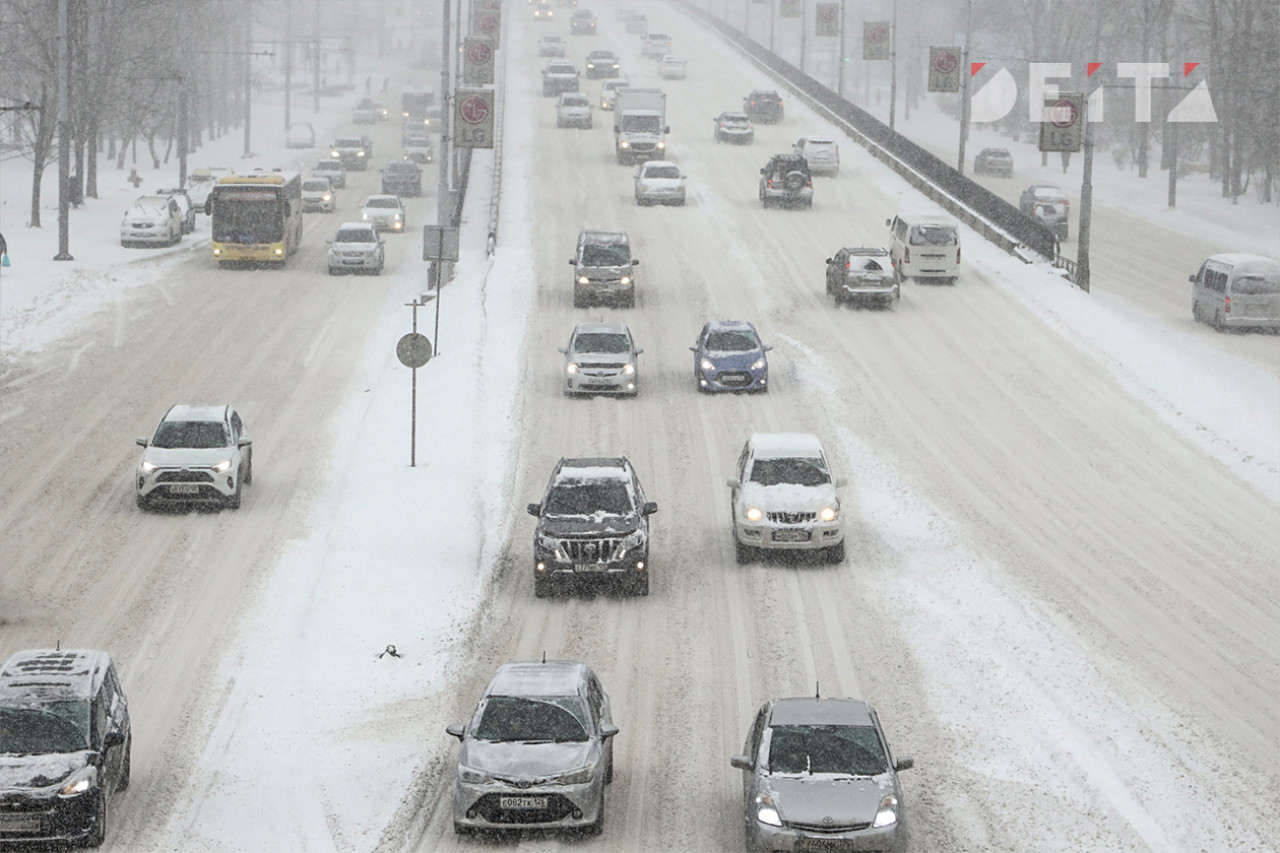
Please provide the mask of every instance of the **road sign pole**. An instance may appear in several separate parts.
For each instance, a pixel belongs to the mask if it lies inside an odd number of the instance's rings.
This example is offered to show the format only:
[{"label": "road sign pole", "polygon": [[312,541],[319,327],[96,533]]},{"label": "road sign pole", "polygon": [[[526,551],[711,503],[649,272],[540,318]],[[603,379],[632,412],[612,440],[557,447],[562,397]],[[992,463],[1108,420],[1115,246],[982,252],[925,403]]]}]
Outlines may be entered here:
[{"label": "road sign pole", "polygon": [[413,308],[413,331],[401,337],[396,346],[396,354],[401,363],[411,368],[411,467],[416,467],[416,370],[427,363],[433,355],[431,343],[428,339],[417,333],[417,309],[425,303],[415,300],[405,306]]}]

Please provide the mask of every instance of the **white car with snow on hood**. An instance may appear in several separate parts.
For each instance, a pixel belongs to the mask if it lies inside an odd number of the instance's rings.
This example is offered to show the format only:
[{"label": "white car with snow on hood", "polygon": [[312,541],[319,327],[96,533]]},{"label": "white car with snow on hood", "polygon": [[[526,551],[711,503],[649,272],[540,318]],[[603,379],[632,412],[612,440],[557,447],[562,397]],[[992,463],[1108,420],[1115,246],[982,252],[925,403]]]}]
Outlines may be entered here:
[{"label": "white car with snow on hood", "polygon": [[732,490],[733,528],[738,563],[746,563],[765,551],[822,551],[828,563],[842,563],[845,555],[844,536],[837,489],[845,485],[845,480],[833,478],[822,443],[814,435],[801,433],[755,433],[748,439],[738,460],[737,476],[726,480]]},{"label": "white car with snow on hood", "polygon": [[684,205],[686,200],[686,175],[680,172],[679,166],[674,162],[662,160],[649,160],[638,165],[634,180],[636,201],[639,205],[644,206],[655,204]]}]

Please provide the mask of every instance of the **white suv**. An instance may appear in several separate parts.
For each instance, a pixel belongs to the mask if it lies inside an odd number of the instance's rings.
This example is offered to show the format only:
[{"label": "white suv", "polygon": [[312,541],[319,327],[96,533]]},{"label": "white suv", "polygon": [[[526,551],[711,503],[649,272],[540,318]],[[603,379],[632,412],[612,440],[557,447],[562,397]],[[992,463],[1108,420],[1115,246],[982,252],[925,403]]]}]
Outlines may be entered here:
[{"label": "white suv", "polygon": [[383,269],[385,260],[384,243],[373,224],[366,222],[346,222],[339,227],[333,239],[326,241],[329,245],[328,254],[328,274],[333,275],[349,272],[380,275]]},{"label": "white suv", "polygon": [[737,476],[726,480],[732,491],[733,530],[738,564],[747,563],[763,551],[784,550],[821,550],[828,563],[842,563],[845,557],[844,534],[836,490],[845,485],[844,478],[833,479],[821,442],[814,435],[801,433],[755,433],[745,444],[737,464]]},{"label": "white suv", "polygon": [[831,138],[810,135],[801,137],[793,146],[794,153],[804,157],[808,163],[811,174],[822,174],[835,175],[839,173],[840,163],[838,144]]},{"label": "white suv", "polygon": [[178,502],[220,503],[236,510],[241,505],[241,486],[252,482],[252,455],[251,438],[239,414],[228,405],[180,405],[173,405],[164,416],[150,439],[138,438],[137,443],[144,448],[137,470],[135,481],[138,507],[145,509],[164,499]]}]

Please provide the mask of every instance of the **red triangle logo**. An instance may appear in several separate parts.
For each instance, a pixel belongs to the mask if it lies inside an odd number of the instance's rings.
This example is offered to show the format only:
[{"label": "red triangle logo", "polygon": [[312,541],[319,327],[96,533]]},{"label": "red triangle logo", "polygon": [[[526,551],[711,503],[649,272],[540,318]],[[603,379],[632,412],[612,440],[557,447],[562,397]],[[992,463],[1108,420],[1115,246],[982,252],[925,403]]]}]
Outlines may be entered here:
[{"label": "red triangle logo", "polygon": [[1198,62],[1185,62],[1184,65],[1184,77],[1190,74],[1200,63]]},{"label": "red triangle logo", "polygon": [[984,62],[972,62],[971,65],[971,76],[975,75],[987,64]]},{"label": "red triangle logo", "polygon": [[1089,62],[1088,65],[1087,76],[1091,76],[1103,63],[1099,62]]}]

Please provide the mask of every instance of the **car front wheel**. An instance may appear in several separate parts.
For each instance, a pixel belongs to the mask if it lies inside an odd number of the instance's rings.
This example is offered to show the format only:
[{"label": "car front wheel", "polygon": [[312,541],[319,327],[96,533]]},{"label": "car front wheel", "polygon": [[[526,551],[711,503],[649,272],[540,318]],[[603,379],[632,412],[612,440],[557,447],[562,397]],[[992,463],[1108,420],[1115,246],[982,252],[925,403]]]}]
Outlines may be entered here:
[{"label": "car front wheel", "polygon": [[735,541],[736,562],[740,565],[751,563],[755,556],[755,548],[745,545],[740,542]]},{"label": "car front wheel", "polygon": [[226,499],[225,503],[228,509],[239,509],[242,503],[241,494],[241,489],[243,481],[238,481],[234,492]]},{"label": "car front wheel", "polygon": [[839,544],[826,548],[825,551],[826,562],[833,565],[843,563],[845,558],[845,544],[843,539]]}]

